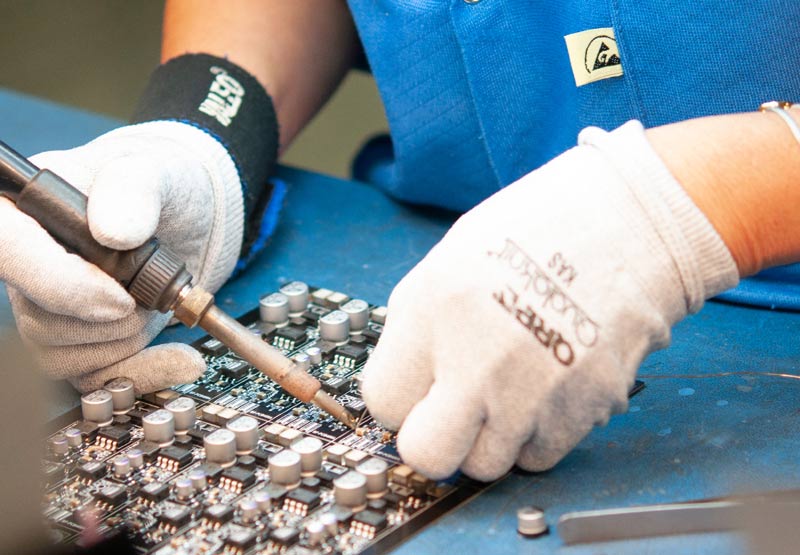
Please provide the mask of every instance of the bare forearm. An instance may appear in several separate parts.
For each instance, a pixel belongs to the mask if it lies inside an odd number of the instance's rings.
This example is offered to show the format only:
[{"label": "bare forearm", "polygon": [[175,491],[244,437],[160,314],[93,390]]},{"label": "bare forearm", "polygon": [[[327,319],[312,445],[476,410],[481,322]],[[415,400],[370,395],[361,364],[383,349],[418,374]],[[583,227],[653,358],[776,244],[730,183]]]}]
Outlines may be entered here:
[{"label": "bare forearm", "polygon": [[357,45],[354,27],[345,0],[229,0],[222,2],[215,0],[168,0],[165,11],[162,51],[162,62],[186,53],[206,53],[227,58],[248,71],[258,79],[273,99],[279,120],[281,148],[285,148],[322,105],[336,87],[352,63]]},{"label": "bare forearm", "polygon": [[650,141],[674,175],[719,233],[731,252],[742,276],[751,275],[766,267],[800,261],[800,145],[793,137],[785,122],[774,114],[756,112],[695,119],[647,130]]}]

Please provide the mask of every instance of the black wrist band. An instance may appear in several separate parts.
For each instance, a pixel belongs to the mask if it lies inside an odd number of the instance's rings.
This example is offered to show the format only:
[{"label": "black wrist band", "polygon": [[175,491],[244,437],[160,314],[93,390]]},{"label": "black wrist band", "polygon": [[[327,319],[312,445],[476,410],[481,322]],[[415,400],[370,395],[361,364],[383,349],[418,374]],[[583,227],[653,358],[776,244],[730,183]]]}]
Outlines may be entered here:
[{"label": "black wrist band", "polygon": [[245,213],[245,237],[242,252],[244,256],[257,236],[261,216],[272,195],[272,187],[268,182],[277,158],[279,140],[277,118],[271,98],[257,80],[243,69],[227,60],[204,54],[188,54],[170,60],[155,70],[131,120],[132,124],[160,120],[180,121],[199,127],[221,142],[231,156],[238,171],[243,189]]}]

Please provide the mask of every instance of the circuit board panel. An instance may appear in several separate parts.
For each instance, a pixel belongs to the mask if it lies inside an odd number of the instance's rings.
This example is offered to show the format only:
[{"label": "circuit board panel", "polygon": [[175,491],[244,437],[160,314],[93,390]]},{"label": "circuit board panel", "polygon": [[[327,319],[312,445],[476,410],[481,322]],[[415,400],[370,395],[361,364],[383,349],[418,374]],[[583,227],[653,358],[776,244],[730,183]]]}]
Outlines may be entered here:
[{"label": "circuit board panel", "polygon": [[213,338],[206,337],[192,344],[204,355],[208,368],[197,381],[134,399],[130,382],[121,378],[82,398],[82,414],[61,425],[47,439],[43,469],[46,485],[42,512],[58,543],[80,543],[86,522],[94,522],[101,537],[124,529],[138,552],[158,555],[221,554],[229,555],[382,553],[479,491],[484,485],[461,476],[445,482],[432,482],[402,463],[396,449],[394,432],[383,428],[369,415],[359,394],[360,374],[383,330],[387,310],[327,289],[310,288],[301,282],[292,282],[259,300],[259,306],[239,321],[319,379],[324,389],[360,419],[354,431],[312,405],[301,403]]}]

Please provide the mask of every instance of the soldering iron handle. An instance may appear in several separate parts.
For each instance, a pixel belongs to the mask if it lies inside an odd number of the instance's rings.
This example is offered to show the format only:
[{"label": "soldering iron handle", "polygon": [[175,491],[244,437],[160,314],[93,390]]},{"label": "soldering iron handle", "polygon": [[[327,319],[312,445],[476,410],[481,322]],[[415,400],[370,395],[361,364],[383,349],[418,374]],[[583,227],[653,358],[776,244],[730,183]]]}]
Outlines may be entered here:
[{"label": "soldering iron handle", "polygon": [[90,230],[87,217],[87,196],[50,170],[38,168],[28,160],[4,143],[0,142],[0,193],[14,201],[18,209],[35,219],[61,245],[97,266],[124,286],[139,304],[147,309],[165,312],[171,309],[180,292],[192,280],[183,262],[154,238],[135,249],[120,251],[109,248],[96,241]]}]

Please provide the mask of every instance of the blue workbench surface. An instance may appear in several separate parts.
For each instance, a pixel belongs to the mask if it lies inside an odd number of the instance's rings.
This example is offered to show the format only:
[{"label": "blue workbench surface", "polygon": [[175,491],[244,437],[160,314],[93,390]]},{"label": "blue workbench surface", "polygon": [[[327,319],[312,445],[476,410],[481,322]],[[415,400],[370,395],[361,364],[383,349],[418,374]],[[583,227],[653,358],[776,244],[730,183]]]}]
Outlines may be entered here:
[{"label": "blue workbench surface", "polygon": [[[704,311],[675,327],[672,347],[648,357],[640,372],[648,387],[633,399],[628,413],[614,418],[607,427],[596,430],[550,473],[530,474],[516,471],[396,549],[401,554],[476,553],[721,553],[744,552],[743,542],[734,534],[709,534],[564,548],[556,534],[529,541],[516,535],[516,508],[529,503],[544,508],[551,527],[565,511],[683,500],[765,489],[800,488],[800,380],[776,374],[800,374],[800,315],[709,302]],[[451,215],[409,208],[395,203],[367,186],[284,167],[279,176],[291,185],[282,222],[269,249],[243,274],[229,283],[217,294],[221,307],[238,316],[254,306],[259,295],[290,279],[300,279],[378,302],[385,302],[394,283],[424,255],[452,222]],[[46,149],[75,146],[116,125],[115,121],[0,90],[0,137],[27,155]],[[158,341],[196,338],[198,333],[176,327],[163,333]],[[0,330],[11,325],[10,310],[5,299],[0,299]],[[61,388],[61,404],[76,399]]]}]

